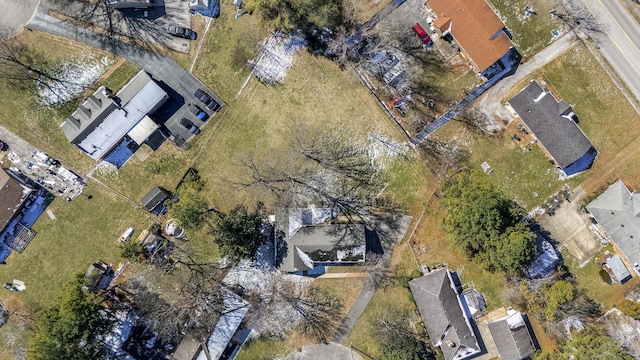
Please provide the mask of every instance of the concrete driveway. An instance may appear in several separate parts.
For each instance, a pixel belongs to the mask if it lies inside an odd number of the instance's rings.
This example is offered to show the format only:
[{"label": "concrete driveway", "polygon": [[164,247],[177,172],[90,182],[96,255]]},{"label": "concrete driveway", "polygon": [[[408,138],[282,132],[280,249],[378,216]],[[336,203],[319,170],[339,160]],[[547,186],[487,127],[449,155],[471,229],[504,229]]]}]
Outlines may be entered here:
[{"label": "concrete driveway", "polygon": [[356,352],[342,345],[335,343],[328,343],[324,344],[314,344],[305,346],[287,356],[284,360],[362,360],[362,357]]},{"label": "concrete driveway", "polygon": [[581,201],[586,194],[580,185],[574,189],[570,202],[564,201],[552,216],[545,214],[536,219],[544,229],[550,232],[552,238],[562,244],[577,261],[582,264],[589,260],[602,246],[599,241],[589,228],[592,223],[584,212],[580,210]]},{"label": "concrete driveway", "polygon": [[[8,36],[13,36],[22,30],[24,25],[28,24],[38,8],[39,0],[0,0],[0,26],[5,33],[6,31]],[[6,34],[0,34],[4,36]]]}]

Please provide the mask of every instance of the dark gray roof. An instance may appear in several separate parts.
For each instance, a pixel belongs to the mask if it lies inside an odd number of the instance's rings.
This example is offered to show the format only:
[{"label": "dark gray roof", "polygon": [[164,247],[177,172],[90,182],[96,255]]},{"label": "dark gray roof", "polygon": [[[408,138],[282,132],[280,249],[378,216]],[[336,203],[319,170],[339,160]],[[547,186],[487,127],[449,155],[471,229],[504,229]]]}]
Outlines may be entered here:
[{"label": "dark gray roof", "polygon": [[623,183],[619,180],[608,188],[607,190],[587,205],[587,208],[597,221],[604,229],[629,261],[633,264],[640,263],[640,197],[636,194],[629,191]]},{"label": "dark gray roof", "polygon": [[526,324],[523,316],[520,312],[515,312],[506,318],[489,323],[488,327],[497,349],[501,360],[520,360],[526,358],[536,350],[532,337]]},{"label": "dark gray roof", "polygon": [[70,142],[75,144],[83,139],[89,134],[94,131],[111,112],[119,106],[102,85],[94,94],[90,95],[84,103],[68,118],[64,122],[61,127],[65,135]]},{"label": "dark gray roof", "polygon": [[286,249],[279,267],[281,271],[292,272],[310,270],[314,267],[312,263],[355,263],[364,261],[366,249],[365,226],[361,224],[323,224],[324,220],[331,214],[330,209],[317,209],[313,210],[292,208],[276,208],[276,230],[278,234],[286,243]]},{"label": "dark gray roof", "polygon": [[619,256],[614,255],[607,259],[606,263],[613,273],[616,278],[619,282],[623,283],[631,278],[631,275]]},{"label": "dark gray roof", "polygon": [[454,359],[459,360],[478,354],[481,350],[475,335],[467,309],[459,294],[459,285],[454,280],[451,273],[446,268],[435,271],[409,282],[409,286],[430,338],[434,346],[440,346],[446,360]]},{"label": "dark gray roof", "polygon": [[142,205],[149,211],[151,211],[166,200],[171,194],[169,191],[163,188],[156,186],[150,190],[147,194],[145,194],[141,200]]},{"label": "dark gray roof", "polygon": [[561,168],[567,167],[583,156],[593,145],[570,116],[565,117],[561,116],[571,114],[571,109],[566,102],[557,100],[551,93],[544,91],[537,81],[532,81],[525,89],[509,101],[510,105],[543,145]]}]

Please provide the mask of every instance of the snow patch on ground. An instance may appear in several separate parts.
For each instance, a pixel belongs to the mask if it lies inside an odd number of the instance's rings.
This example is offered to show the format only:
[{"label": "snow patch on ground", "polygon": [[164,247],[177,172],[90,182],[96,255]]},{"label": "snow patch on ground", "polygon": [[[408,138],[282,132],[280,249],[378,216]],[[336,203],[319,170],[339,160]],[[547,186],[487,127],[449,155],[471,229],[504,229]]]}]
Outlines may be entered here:
[{"label": "snow patch on ground", "polygon": [[398,156],[404,157],[408,157],[410,153],[410,149],[407,143],[403,143],[397,142],[388,138],[384,135],[379,133],[371,133],[369,136],[369,141],[367,150],[369,155],[373,162],[379,169],[383,170],[387,169]]},{"label": "snow patch on ground", "polygon": [[292,66],[295,54],[307,45],[306,40],[297,36],[287,36],[278,32],[267,38],[260,46],[261,52],[257,60],[249,62],[253,69],[254,75],[261,81],[268,84],[274,84],[278,83],[284,79],[290,67]]},{"label": "snow patch on ground", "polygon": [[102,161],[99,163],[94,167],[89,175],[90,176],[95,173],[102,176],[103,177],[109,178],[114,177],[118,175],[118,168],[114,165],[106,161]]},{"label": "snow patch on ground", "polygon": [[46,86],[40,85],[38,91],[38,95],[43,105],[48,106],[60,105],[70,100],[79,95],[88,87],[97,81],[106,72],[113,62],[106,57],[98,58],[94,55],[83,55],[77,60],[63,64],[60,72],[57,76],[61,81],[57,82],[53,81],[48,81]]},{"label": "snow patch on ground", "polygon": [[300,316],[282,296],[282,287],[291,286],[295,287],[297,292],[304,290],[314,280],[299,276],[282,274],[274,269],[266,269],[252,261],[242,260],[229,271],[223,282],[230,286],[240,286],[244,288],[244,294],[255,298],[247,316],[249,325],[252,329],[250,336],[256,338],[262,335],[281,337],[294,328]]}]

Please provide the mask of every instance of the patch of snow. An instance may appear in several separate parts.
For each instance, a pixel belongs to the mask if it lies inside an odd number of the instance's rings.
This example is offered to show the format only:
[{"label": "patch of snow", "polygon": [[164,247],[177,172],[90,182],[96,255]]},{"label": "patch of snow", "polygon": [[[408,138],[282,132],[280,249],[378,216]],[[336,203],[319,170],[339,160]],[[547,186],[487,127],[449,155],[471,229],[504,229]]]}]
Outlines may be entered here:
[{"label": "patch of snow", "polygon": [[[231,339],[243,320],[249,308],[248,303],[234,293],[229,292],[225,292],[223,299],[223,314],[220,318],[207,342],[207,348],[212,359],[217,359],[221,357]],[[207,360],[207,357],[202,350],[196,360]]]},{"label": "patch of snow", "polygon": [[129,337],[132,331],[133,325],[137,318],[137,316],[135,312],[131,310],[121,310],[115,313],[116,323],[112,332],[105,336],[104,342],[110,350],[108,354],[105,357],[106,360],[118,359],[127,360],[133,360],[135,359],[122,349],[122,347]]},{"label": "patch of snow", "polygon": [[48,81],[46,85],[40,85],[38,91],[38,95],[43,105],[47,106],[60,105],[70,100],[79,95],[88,87],[97,81],[107,70],[113,62],[106,57],[97,59],[93,56],[89,55],[85,55],[73,62],[64,63],[58,77],[61,81]]},{"label": "patch of snow", "polygon": [[282,33],[278,32],[267,38],[260,46],[262,50],[258,59],[250,63],[253,67],[253,74],[261,81],[268,84],[274,84],[278,83],[284,79],[290,67],[292,66],[295,54],[307,45],[306,40],[300,37],[283,35]]},{"label": "patch of snow", "polygon": [[399,156],[407,158],[410,148],[408,144],[397,142],[388,138],[384,134],[371,133],[369,136],[369,142],[367,148],[367,152],[373,163],[379,169],[384,170]]}]

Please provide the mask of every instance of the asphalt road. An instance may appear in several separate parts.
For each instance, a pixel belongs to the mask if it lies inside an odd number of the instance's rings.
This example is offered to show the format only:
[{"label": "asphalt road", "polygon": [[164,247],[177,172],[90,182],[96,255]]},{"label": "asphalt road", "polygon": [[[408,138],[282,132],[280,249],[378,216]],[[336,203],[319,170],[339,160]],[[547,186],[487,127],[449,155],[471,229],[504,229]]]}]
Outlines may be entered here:
[{"label": "asphalt road", "polygon": [[640,101],[640,26],[624,7],[618,0],[575,0],[585,6],[595,16],[602,28],[602,33],[596,34],[590,34],[592,38],[600,44],[600,50],[605,58],[610,64],[635,97]]},{"label": "asphalt road", "polygon": [[2,35],[13,35],[19,32],[23,29],[23,25],[27,25],[34,14],[38,6],[39,0],[0,0],[0,28],[3,33]]}]

